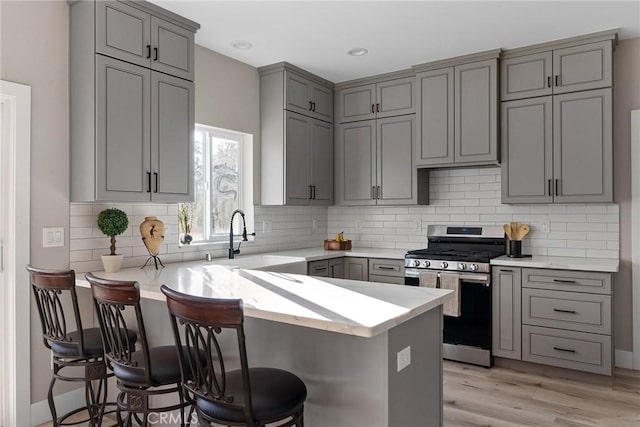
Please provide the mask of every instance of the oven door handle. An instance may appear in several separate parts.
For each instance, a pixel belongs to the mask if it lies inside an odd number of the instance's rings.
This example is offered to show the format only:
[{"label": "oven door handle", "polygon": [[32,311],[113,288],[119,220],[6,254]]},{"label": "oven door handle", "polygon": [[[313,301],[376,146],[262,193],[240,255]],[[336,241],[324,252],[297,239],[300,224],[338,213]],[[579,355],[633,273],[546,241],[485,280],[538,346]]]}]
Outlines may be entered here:
[{"label": "oven door handle", "polygon": [[[460,281],[477,283],[481,284],[485,284],[490,283],[491,278],[489,274],[482,274],[464,273],[459,275]],[[411,269],[407,268],[405,271],[405,277],[412,278],[419,278],[419,269]],[[439,276],[443,272],[438,271]],[[450,272],[450,274],[457,274],[454,272]],[[432,270],[425,270],[428,271],[434,271]]]}]

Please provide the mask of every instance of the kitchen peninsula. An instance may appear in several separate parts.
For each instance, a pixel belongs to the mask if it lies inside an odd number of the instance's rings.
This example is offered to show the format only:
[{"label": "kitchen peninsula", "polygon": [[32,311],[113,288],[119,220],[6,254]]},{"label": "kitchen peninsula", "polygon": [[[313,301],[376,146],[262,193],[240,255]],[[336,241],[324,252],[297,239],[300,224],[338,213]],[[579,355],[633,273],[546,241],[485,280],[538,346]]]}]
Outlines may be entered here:
[{"label": "kitchen peninsula", "polygon": [[[312,427],[331,426],[342,427],[377,426],[442,425],[442,303],[451,296],[452,291],[327,278],[321,278],[285,273],[288,260],[283,256],[282,265],[257,266],[262,270],[244,270],[236,266],[197,262],[170,264],[162,270],[131,268],[115,273],[97,273],[102,277],[118,280],[137,280],[140,285],[146,327],[154,346],[172,339],[167,329],[169,322],[160,285],[165,283],[180,292],[212,298],[242,298],[244,303],[248,358],[250,366],[270,366],[292,371],[303,379],[309,391],[305,409],[305,425]],[[78,286],[89,287],[86,281],[78,278]],[[277,263],[272,258],[267,264]]]}]

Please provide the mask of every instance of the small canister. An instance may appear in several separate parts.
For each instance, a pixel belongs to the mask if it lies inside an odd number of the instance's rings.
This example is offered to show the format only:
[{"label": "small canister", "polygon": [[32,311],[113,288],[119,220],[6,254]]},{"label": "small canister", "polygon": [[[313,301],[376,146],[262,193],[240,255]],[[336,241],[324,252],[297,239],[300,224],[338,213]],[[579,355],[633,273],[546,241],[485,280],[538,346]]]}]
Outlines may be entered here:
[{"label": "small canister", "polygon": [[522,255],[522,241],[518,240],[509,240],[509,255],[512,256],[517,256],[515,257]]}]

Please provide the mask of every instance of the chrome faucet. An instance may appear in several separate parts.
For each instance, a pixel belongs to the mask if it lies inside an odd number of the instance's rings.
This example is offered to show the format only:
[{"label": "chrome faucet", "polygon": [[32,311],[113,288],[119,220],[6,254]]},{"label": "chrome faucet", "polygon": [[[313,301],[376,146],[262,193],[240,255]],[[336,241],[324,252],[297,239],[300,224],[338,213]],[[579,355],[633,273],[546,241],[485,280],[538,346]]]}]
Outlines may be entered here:
[{"label": "chrome faucet", "polygon": [[[234,256],[240,253],[240,243],[248,241],[246,226],[245,215],[243,211],[237,208],[231,215],[230,227],[229,240],[228,259],[234,259]],[[233,221],[236,214],[240,214],[243,224],[242,239],[239,244],[237,249],[234,249],[234,242]],[[255,236],[255,232],[248,235]]]}]

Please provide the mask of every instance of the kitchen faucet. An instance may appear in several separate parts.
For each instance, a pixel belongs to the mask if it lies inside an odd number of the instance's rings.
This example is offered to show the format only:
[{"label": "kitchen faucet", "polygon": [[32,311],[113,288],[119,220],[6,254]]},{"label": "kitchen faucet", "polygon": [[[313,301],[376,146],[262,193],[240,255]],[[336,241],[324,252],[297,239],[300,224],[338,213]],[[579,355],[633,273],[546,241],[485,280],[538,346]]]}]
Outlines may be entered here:
[{"label": "kitchen faucet", "polygon": [[[235,255],[240,253],[240,245],[242,241],[248,241],[247,235],[245,216],[244,211],[237,209],[231,214],[229,241],[228,258],[233,260]],[[237,249],[234,249],[234,242],[233,221],[236,214],[240,214],[242,220],[243,226],[242,239],[239,244]],[[255,236],[255,232],[248,235]]]}]

